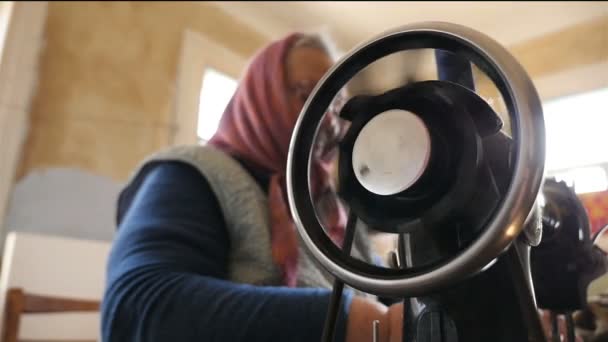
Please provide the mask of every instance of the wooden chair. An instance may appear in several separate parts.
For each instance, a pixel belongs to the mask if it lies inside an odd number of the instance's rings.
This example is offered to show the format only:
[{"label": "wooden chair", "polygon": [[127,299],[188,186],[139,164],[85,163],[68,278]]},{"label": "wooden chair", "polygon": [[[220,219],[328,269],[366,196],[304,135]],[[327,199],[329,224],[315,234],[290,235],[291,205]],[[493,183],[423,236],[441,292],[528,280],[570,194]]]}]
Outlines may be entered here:
[{"label": "wooden chair", "polygon": [[[21,317],[24,314],[56,313],[71,312],[98,312],[101,303],[98,301],[73,299],[30,294],[25,293],[22,288],[10,288],[7,294],[3,335],[2,336],[2,342],[18,342],[18,336]],[[86,342],[84,341],[69,341],[72,342]],[[30,339],[29,342],[34,342]]]},{"label": "wooden chair", "polygon": [[99,303],[102,297],[105,280],[105,267],[111,244],[106,242],[72,239],[34,234],[10,232],[6,240],[0,273],[0,324],[1,342],[31,341],[62,342],[100,341],[100,322]]}]

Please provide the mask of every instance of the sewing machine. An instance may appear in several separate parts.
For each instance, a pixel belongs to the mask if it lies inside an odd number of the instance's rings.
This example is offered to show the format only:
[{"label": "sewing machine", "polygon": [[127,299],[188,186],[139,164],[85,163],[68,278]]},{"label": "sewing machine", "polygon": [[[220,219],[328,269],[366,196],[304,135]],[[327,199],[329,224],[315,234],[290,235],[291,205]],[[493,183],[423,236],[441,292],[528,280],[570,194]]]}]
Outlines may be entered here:
[{"label": "sewing machine", "polygon": [[[542,277],[532,277],[538,270],[531,268],[531,250],[542,243],[542,232],[556,227],[544,210],[547,199],[554,200],[555,196],[541,196],[545,155],[545,137],[541,101],[526,71],[506,49],[484,34],[462,26],[436,21],[409,25],[384,33],[351,51],[334,66],[318,84],[303,109],[292,137],[288,162],[287,181],[291,211],[304,244],[317,261],[335,277],[332,300],[327,315],[323,341],[332,341],[339,306],[345,284],[373,295],[404,299],[404,341],[426,342],[487,341],[502,342],[547,340],[541,321],[535,286],[543,283]],[[349,80],[369,64],[389,54],[414,49],[435,49],[438,64],[451,68],[438,70],[439,79],[409,83],[381,94],[356,95],[346,102],[339,115],[350,126],[339,145],[339,196],[350,209],[344,244],[340,248],[330,240],[316,214],[309,184],[311,155],[320,123],[334,98]],[[389,267],[371,264],[350,256],[350,250],[358,220],[374,230],[397,235],[398,245]],[[485,73],[497,88],[506,106],[510,120],[510,134],[502,130],[502,121],[489,104],[475,92],[471,63]],[[553,300],[543,298],[544,309],[552,310]],[[575,307],[564,307],[559,313],[569,313]]]}]

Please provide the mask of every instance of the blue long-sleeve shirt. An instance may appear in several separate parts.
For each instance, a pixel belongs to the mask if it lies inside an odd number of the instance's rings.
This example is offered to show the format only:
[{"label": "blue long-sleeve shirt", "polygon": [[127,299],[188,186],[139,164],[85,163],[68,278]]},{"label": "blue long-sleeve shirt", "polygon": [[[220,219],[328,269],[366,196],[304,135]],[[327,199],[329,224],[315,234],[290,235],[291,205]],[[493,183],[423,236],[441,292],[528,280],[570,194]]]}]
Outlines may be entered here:
[{"label": "blue long-sleeve shirt", "polygon": [[[107,271],[107,285],[102,306],[102,337],[104,342],[123,342],[274,341],[319,341],[330,296],[330,290],[277,287],[263,287],[235,283],[227,280],[227,264],[230,242],[219,205],[206,179],[190,165],[177,162],[162,162],[147,166],[123,192],[118,203],[118,230],[109,259]],[[336,342],[345,340],[346,317],[353,296],[347,292],[344,296],[338,320]]]}]

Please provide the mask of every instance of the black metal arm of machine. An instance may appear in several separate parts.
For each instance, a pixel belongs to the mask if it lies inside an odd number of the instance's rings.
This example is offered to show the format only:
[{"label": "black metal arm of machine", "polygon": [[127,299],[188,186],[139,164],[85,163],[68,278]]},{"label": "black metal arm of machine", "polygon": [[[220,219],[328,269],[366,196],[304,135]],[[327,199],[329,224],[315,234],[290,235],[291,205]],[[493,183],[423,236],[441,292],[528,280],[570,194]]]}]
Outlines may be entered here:
[{"label": "black metal arm of machine", "polygon": [[[546,341],[537,308],[530,264],[530,249],[540,242],[542,223],[537,200],[542,181],[544,162],[544,129],[540,100],[526,72],[504,48],[483,34],[458,25],[433,22],[409,25],[381,35],[351,52],[333,67],[316,87],[301,114],[292,137],[287,170],[288,195],[293,216],[304,244],[318,262],[335,277],[333,297],[328,313],[322,341],[331,341],[344,284],[375,295],[405,299],[404,342]],[[309,187],[310,157],[320,122],[334,97],[350,78],[371,63],[387,55],[400,51],[426,48],[440,50],[438,58],[466,67],[455,73],[439,69],[440,80],[411,83],[378,95],[362,95],[351,98],[340,112],[341,118],[351,123],[339,146],[339,194],[350,210],[345,242],[341,249],[329,239],[315,213]],[[369,264],[349,255],[357,221],[362,221],[368,228],[398,235],[398,265],[386,267]],[[511,136],[501,131],[502,122],[487,102],[474,92],[470,63],[474,64],[492,80],[504,100],[511,121]]]}]

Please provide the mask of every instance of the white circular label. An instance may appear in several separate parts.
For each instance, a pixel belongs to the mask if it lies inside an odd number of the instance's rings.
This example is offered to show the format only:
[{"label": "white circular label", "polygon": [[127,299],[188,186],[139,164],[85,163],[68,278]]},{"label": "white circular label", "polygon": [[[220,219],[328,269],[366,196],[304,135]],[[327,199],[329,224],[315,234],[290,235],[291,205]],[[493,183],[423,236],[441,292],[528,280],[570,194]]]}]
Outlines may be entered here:
[{"label": "white circular label", "polygon": [[429,160],[431,149],[430,135],[426,126],[420,118],[409,111],[394,109],[379,114],[372,119],[363,127],[355,141],[352,156],[353,169],[358,180],[368,191],[380,195],[391,195],[404,191],[416,182],[424,172]]}]

